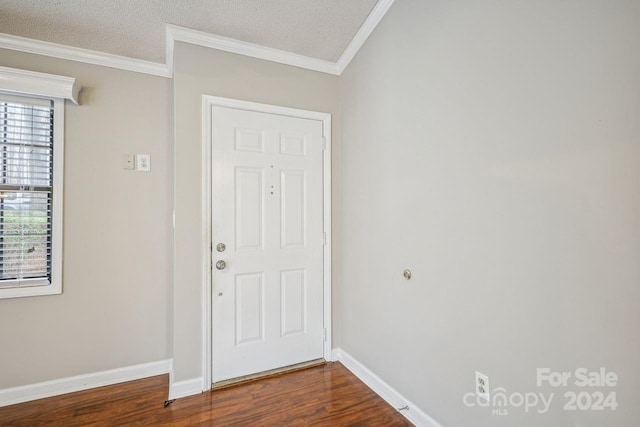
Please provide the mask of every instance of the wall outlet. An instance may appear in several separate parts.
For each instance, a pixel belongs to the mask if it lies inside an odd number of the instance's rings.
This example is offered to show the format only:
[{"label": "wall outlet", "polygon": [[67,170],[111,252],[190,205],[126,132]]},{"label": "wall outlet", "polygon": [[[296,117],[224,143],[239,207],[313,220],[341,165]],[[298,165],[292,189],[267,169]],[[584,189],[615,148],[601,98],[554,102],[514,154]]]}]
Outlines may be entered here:
[{"label": "wall outlet", "polygon": [[138,171],[149,172],[150,170],[150,155],[148,154],[137,154],[135,155],[136,163],[136,170]]},{"label": "wall outlet", "polygon": [[484,400],[489,401],[490,399],[490,393],[488,376],[485,375],[476,371],[475,374],[475,387],[476,395]]}]

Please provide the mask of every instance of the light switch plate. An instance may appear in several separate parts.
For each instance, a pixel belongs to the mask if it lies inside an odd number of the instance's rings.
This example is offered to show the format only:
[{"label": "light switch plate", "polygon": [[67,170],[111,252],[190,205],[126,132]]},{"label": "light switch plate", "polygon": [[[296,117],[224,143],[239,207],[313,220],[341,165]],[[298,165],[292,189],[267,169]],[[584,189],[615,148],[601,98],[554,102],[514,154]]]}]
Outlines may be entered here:
[{"label": "light switch plate", "polygon": [[136,163],[135,162],[135,155],[131,154],[123,154],[123,169],[128,170],[135,170]]},{"label": "light switch plate", "polygon": [[135,155],[136,163],[136,170],[138,171],[145,172],[149,172],[151,168],[150,163],[150,154],[137,154]]}]

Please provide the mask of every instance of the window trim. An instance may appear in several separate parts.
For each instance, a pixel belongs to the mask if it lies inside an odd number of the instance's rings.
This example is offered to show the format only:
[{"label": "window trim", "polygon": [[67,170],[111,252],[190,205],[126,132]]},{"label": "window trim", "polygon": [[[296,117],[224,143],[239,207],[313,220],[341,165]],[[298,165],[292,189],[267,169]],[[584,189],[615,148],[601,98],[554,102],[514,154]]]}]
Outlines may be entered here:
[{"label": "window trim", "polygon": [[77,105],[79,104],[78,97],[81,87],[76,82],[75,78],[42,73],[5,67],[0,67],[0,91],[11,93],[21,96],[29,96],[50,99],[59,99],[63,100],[68,99]]},{"label": "window trim", "polygon": [[30,286],[26,283],[16,287],[0,288],[0,299],[47,295],[62,294],[63,238],[63,215],[64,167],[65,103],[66,99],[78,104],[77,98],[81,87],[76,84],[74,78],[45,74],[22,70],[0,67],[0,92],[26,97],[36,97],[52,100],[54,117],[53,128],[53,180],[51,250],[51,283],[47,285]]}]

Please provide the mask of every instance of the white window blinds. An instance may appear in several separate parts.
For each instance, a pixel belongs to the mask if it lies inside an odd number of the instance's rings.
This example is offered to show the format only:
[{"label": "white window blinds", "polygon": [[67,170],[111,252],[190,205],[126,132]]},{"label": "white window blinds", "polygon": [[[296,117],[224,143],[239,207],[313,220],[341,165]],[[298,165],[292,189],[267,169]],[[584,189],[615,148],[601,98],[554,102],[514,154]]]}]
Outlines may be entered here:
[{"label": "white window blinds", "polygon": [[53,156],[53,138],[54,108],[53,101],[0,94],[0,287],[48,285],[51,281],[52,238]]}]

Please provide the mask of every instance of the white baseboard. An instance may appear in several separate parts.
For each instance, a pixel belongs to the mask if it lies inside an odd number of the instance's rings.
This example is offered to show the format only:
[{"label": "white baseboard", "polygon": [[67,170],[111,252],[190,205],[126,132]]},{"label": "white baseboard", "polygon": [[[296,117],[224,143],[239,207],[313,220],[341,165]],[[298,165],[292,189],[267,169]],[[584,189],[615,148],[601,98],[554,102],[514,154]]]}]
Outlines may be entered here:
[{"label": "white baseboard", "polygon": [[171,371],[172,361],[169,359],[110,370],[81,375],[10,388],[0,389],[0,407],[48,397],[129,381],[157,375],[166,374]]},{"label": "white baseboard", "polygon": [[202,393],[203,391],[203,379],[204,378],[200,377],[187,380],[179,381],[171,383],[170,388],[169,395],[169,399],[175,399],[189,396]]},{"label": "white baseboard", "polygon": [[332,350],[332,359],[340,362],[377,394],[395,408],[409,407],[407,410],[398,411],[417,427],[443,427],[439,423],[432,418],[390,386],[365,366],[341,349],[337,348]]}]

